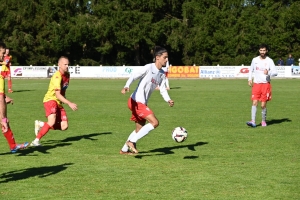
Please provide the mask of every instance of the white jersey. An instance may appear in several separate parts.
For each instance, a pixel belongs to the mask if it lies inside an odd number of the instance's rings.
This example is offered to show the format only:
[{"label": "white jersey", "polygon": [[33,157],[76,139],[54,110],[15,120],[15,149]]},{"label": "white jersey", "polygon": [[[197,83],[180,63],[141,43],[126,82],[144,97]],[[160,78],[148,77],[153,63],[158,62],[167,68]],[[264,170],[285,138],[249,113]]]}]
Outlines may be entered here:
[{"label": "white jersey", "polygon": [[[277,76],[278,73],[274,63],[272,59],[268,57],[264,58],[266,59],[262,59],[260,58],[262,57],[258,56],[254,58],[253,59],[250,67],[248,80],[252,80],[252,75],[254,75],[254,79],[253,82],[256,83],[266,83],[270,82],[270,76]],[[268,71],[268,75],[266,75],[265,76],[264,71],[266,68]]]},{"label": "white jersey", "polygon": [[165,101],[167,102],[171,100],[165,87],[164,83],[166,79],[164,72],[162,69],[158,70],[154,62],[146,65],[140,70],[137,72],[133,73],[127,81],[125,86],[123,87],[125,88],[130,86],[132,82],[138,79],[140,79],[139,83],[137,87],[133,93],[132,92],[131,98],[137,102],[144,103],[142,104],[147,104],[148,100],[152,93],[158,85],[160,88],[160,92]]}]

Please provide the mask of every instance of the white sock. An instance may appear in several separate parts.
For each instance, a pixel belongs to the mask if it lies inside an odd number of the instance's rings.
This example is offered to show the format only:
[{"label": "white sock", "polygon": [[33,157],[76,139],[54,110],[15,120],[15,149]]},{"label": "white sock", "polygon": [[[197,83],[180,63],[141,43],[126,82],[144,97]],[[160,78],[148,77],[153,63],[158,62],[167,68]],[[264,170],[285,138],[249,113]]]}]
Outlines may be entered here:
[{"label": "white sock", "polygon": [[149,124],[144,125],[134,137],[129,140],[134,143],[135,143],[140,139],[145,136],[152,130],[154,129],[153,125],[151,123],[147,123]]},{"label": "white sock", "polygon": [[36,143],[40,142],[39,141],[38,137],[37,139],[36,137],[34,141],[32,142]]},{"label": "white sock", "polygon": [[255,122],[256,116],[257,107],[256,106],[252,106],[251,109],[251,118],[253,122]]},{"label": "white sock", "polygon": [[[126,143],[125,141],[125,143],[121,150],[124,152],[127,152],[128,151],[128,147]],[[127,140],[127,141],[131,139],[132,138],[134,138],[132,137],[136,135],[136,131],[134,130],[129,136]]]},{"label": "white sock", "polygon": [[39,126],[42,127],[44,126],[44,122],[40,121],[39,122]]}]

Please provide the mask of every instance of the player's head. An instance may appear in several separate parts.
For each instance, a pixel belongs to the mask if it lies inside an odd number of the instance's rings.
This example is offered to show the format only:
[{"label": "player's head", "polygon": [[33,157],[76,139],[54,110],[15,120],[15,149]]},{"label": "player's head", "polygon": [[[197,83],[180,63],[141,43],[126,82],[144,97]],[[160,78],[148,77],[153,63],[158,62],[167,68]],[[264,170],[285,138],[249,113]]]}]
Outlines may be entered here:
[{"label": "player's head", "polygon": [[8,48],[5,49],[5,54],[8,55],[9,55],[10,51],[10,49]]},{"label": "player's head", "polygon": [[268,46],[265,44],[261,44],[259,47],[259,51],[260,57],[265,58],[268,51]]},{"label": "player's head", "polygon": [[164,66],[165,66],[168,60],[168,53],[166,49],[162,47],[158,46],[156,46],[153,52],[154,52],[153,55],[154,59],[153,60],[156,64],[156,65],[159,69]]},{"label": "player's head", "polygon": [[6,47],[5,43],[1,42],[0,43],[0,55],[2,56],[5,52]]},{"label": "player's head", "polygon": [[69,63],[69,59],[67,57],[63,56],[61,56],[58,60],[58,66],[60,71],[62,72],[66,72],[68,71]]}]

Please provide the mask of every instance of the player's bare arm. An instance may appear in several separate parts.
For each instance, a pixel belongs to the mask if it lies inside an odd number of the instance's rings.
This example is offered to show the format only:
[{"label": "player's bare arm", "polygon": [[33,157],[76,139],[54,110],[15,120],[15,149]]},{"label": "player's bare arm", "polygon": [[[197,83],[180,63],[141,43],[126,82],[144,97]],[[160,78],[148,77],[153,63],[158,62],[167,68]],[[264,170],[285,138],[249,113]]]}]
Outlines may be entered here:
[{"label": "player's bare arm", "polygon": [[266,68],[264,71],[265,76],[266,75],[268,75],[268,70]]},{"label": "player's bare arm", "polygon": [[252,87],[252,83],[253,85],[252,80],[248,80],[248,84],[251,88]]},{"label": "player's bare arm", "polygon": [[74,111],[75,111],[79,108],[77,108],[77,104],[74,103],[69,101],[70,100],[68,100],[62,95],[61,95],[59,90],[55,92],[57,99],[61,101],[62,103],[66,104]]},{"label": "player's bare arm", "polygon": [[170,107],[173,107],[174,105],[174,101],[173,100],[169,100],[168,102]]},{"label": "player's bare arm", "polygon": [[126,87],[122,89],[121,92],[122,94],[126,94],[125,93],[130,91],[131,90],[127,87]]}]

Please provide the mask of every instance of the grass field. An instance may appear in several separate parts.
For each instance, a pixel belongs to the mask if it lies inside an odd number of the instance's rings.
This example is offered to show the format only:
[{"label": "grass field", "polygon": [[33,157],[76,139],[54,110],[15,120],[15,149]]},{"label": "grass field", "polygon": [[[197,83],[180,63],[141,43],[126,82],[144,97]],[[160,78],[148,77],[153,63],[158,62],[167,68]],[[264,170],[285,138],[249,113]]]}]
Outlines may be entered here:
[{"label": "grass field", "polygon": [[[171,89],[169,93],[176,105],[171,109],[163,100],[158,91],[155,91],[150,100],[149,105],[160,121],[160,126],[138,142],[139,154],[134,156],[119,155],[119,151],[134,127],[134,123],[129,120],[130,112],[127,108],[127,100],[130,94],[123,95],[119,92],[127,80],[108,80],[96,79],[90,80],[72,79],[67,92],[67,98],[76,103],[79,109],[75,112],[65,105],[69,120],[69,129],[65,131],[50,131],[42,140],[43,148],[31,147],[12,155],[4,138],[2,135],[0,150],[1,165],[0,170],[0,199],[122,199],[141,200],[164,199],[168,200],[195,199],[239,199],[271,200],[276,199],[300,199],[300,153],[299,108],[300,104],[299,79],[276,79],[272,80],[273,90],[273,99],[268,105],[268,127],[247,128],[245,122],[250,120],[250,88],[247,84],[247,80],[236,79],[228,80],[170,80]],[[17,142],[32,141],[34,137],[34,119],[45,120],[42,100],[48,86],[49,80],[43,79],[13,79],[14,93],[10,95],[16,103],[8,106],[8,114]],[[188,131],[188,139],[183,143],[175,143],[171,138],[172,128],[183,125]],[[261,120],[261,112],[258,108],[257,121]],[[135,87],[135,83],[131,86],[132,92]]]}]

